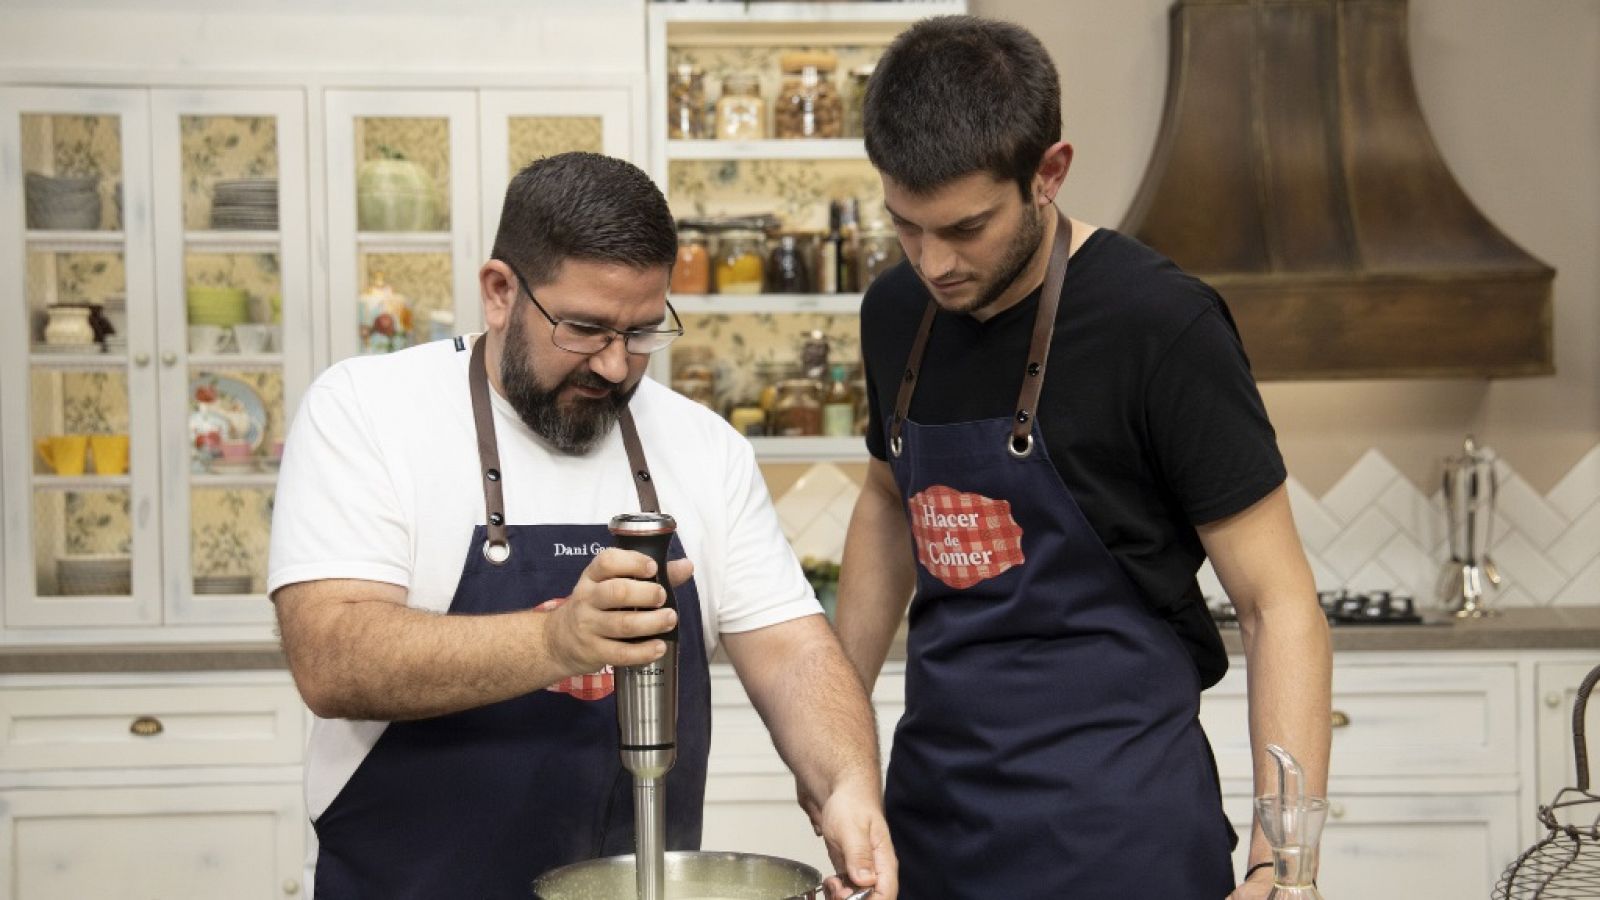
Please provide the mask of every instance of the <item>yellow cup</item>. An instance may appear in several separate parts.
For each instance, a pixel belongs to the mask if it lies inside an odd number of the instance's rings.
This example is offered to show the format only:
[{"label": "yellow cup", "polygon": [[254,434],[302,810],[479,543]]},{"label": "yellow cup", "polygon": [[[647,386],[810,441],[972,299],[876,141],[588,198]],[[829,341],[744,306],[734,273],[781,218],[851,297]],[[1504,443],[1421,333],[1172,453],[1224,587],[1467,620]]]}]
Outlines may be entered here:
[{"label": "yellow cup", "polygon": [[56,474],[66,476],[79,476],[84,475],[89,438],[85,435],[59,435],[36,440],[36,449],[39,455]]},{"label": "yellow cup", "polygon": [[129,436],[125,434],[113,434],[109,435],[94,435],[89,438],[90,450],[93,456],[95,473],[105,475],[119,475],[127,472],[129,463]]}]

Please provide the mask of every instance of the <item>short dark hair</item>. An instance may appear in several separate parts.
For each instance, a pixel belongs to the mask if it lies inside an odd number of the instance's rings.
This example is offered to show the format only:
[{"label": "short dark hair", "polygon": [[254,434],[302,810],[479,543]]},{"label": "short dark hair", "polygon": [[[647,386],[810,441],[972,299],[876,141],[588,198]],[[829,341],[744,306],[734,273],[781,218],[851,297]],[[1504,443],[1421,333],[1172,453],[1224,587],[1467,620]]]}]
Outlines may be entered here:
[{"label": "short dark hair", "polygon": [[643,171],[623,160],[587,152],[569,152],[538,159],[518,172],[508,187],[492,253],[493,258],[510,262],[534,288],[556,279],[562,262],[570,259],[623,264],[642,269],[657,266],[671,266],[676,257],[676,228],[664,195]]},{"label": "short dark hair", "polygon": [[1060,90],[1057,71],[1042,43],[1025,28],[1009,23],[965,14],[924,19],[897,36],[884,54],[869,81],[863,109],[865,144],[870,161],[879,171],[913,192],[926,193],[974,172],[987,172],[997,178],[1015,180],[1026,197],[1044,152],[1061,137]]}]

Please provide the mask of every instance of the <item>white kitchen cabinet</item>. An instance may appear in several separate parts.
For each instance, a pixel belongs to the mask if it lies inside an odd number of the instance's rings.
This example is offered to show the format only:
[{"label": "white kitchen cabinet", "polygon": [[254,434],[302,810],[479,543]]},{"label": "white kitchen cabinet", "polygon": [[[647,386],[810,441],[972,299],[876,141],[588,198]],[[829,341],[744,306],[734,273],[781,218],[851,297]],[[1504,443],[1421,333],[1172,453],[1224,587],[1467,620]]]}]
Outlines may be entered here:
[{"label": "white kitchen cabinet", "polygon": [[[202,640],[269,640],[271,610],[261,598],[276,454],[287,416],[312,376],[305,94],[294,90],[105,88],[0,88],[0,208],[7,210],[0,247],[11,290],[23,301],[0,309],[0,414],[9,424],[2,437],[5,556],[3,636],[17,641],[136,640],[164,632]],[[216,228],[213,194],[243,179],[273,185],[266,208]],[[116,333],[95,342],[62,343],[54,323],[74,304],[97,304]],[[99,198],[81,220],[40,210],[65,177],[88,178]],[[225,291],[224,304],[207,306],[190,292]]]},{"label": "white kitchen cabinet", "polygon": [[[1538,664],[1536,670],[1536,705],[1538,752],[1536,802],[1542,805],[1553,801],[1559,791],[1577,786],[1573,735],[1576,693],[1584,678],[1600,661],[1600,653],[1592,659],[1580,662],[1548,662]],[[1590,791],[1600,793],[1600,754],[1595,751],[1600,745],[1600,697],[1599,687],[1592,692],[1586,707],[1584,730],[1589,751]]]},{"label": "white kitchen cabinet", "polygon": [[66,897],[267,898],[293,896],[301,891],[306,835],[300,771],[305,733],[304,711],[286,672],[99,675],[0,676],[0,870],[0,900],[52,900]]},{"label": "white kitchen cabinet", "polygon": [[[517,170],[539,157],[569,150],[585,150],[630,159],[639,154],[633,129],[635,92],[627,82],[611,78],[585,84],[533,79],[538,89],[340,89],[326,92],[324,126],[328,167],[329,276],[331,355],[336,360],[367,352],[382,352],[449,335],[482,329],[478,270],[493,248],[506,186]],[[396,177],[395,165],[404,165],[404,176],[426,184],[428,210],[409,217],[412,210],[392,206],[392,217],[384,212],[384,203],[363,198],[363,182]],[[377,334],[359,299],[387,287],[401,298],[392,305],[401,313]]]}]

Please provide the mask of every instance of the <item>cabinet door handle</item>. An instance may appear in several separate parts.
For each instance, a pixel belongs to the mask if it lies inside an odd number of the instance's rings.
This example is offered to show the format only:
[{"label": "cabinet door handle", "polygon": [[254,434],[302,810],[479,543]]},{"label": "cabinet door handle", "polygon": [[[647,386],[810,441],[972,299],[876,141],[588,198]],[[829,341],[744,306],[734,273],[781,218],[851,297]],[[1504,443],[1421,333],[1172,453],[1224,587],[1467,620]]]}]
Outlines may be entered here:
[{"label": "cabinet door handle", "polygon": [[134,355],[132,360],[136,368],[144,368],[149,365],[151,358],[149,354],[140,352]]},{"label": "cabinet door handle", "polygon": [[1343,728],[1347,727],[1351,724],[1351,720],[1348,714],[1339,710],[1332,710],[1330,722],[1332,728]]},{"label": "cabinet door handle", "polygon": [[292,896],[298,893],[300,886],[298,880],[290,878],[283,881],[282,890],[284,894]]},{"label": "cabinet door handle", "polygon": [[159,719],[151,716],[140,716],[132,722],[129,729],[132,734],[142,737],[151,737],[161,734],[165,729]]},{"label": "cabinet door handle", "polygon": [[1329,814],[1334,820],[1343,819],[1346,814],[1346,809],[1342,804],[1334,803],[1329,806]]},{"label": "cabinet door handle", "polygon": [[161,355],[161,361],[163,365],[170,368],[176,364],[177,360],[177,354],[173,352],[166,352]]},{"label": "cabinet door handle", "polygon": [[1558,709],[1562,707],[1562,695],[1558,692],[1552,691],[1545,694],[1544,702],[1547,707],[1553,709]]}]

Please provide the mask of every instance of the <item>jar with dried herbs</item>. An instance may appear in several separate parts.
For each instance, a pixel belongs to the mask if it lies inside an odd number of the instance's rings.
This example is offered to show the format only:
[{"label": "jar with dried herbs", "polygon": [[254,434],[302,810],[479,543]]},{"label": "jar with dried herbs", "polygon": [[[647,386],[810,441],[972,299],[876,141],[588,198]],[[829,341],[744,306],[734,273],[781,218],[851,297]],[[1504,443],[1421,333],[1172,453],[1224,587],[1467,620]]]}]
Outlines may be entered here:
[{"label": "jar with dried herbs", "polygon": [[822,409],[818,382],[808,377],[784,380],[779,385],[772,418],[772,434],[779,437],[816,436],[821,435]]},{"label": "jar with dried herbs", "polygon": [[868,85],[872,74],[875,69],[875,65],[870,64],[850,69],[848,73],[844,101],[844,137],[860,138],[864,135],[862,114]]},{"label": "jar with dried herbs", "polygon": [[724,80],[721,96],[716,104],[717,118],[716,138],[731,140],[757,140],[766,138],[765,103],[761,95],[759,81],[755,75],[744,73],[728,75]]},{"label": "jar with dried herbs", "polygon": [[669,79],[668,102],[668,137],[674,139],[699,139],[705,136],[704,119],[706,102],[703,70],[691,64],[681,63],[675,66]]},{"label": "jar with dried herbs", "polygon": [[783,79],[774,110],[774,133],[780,139],[807,138],[838,138],[843,136],[843,107],[841,98],[833,82],[837,59],[833,54],[818,52],[792,52],[780,56]]}]

